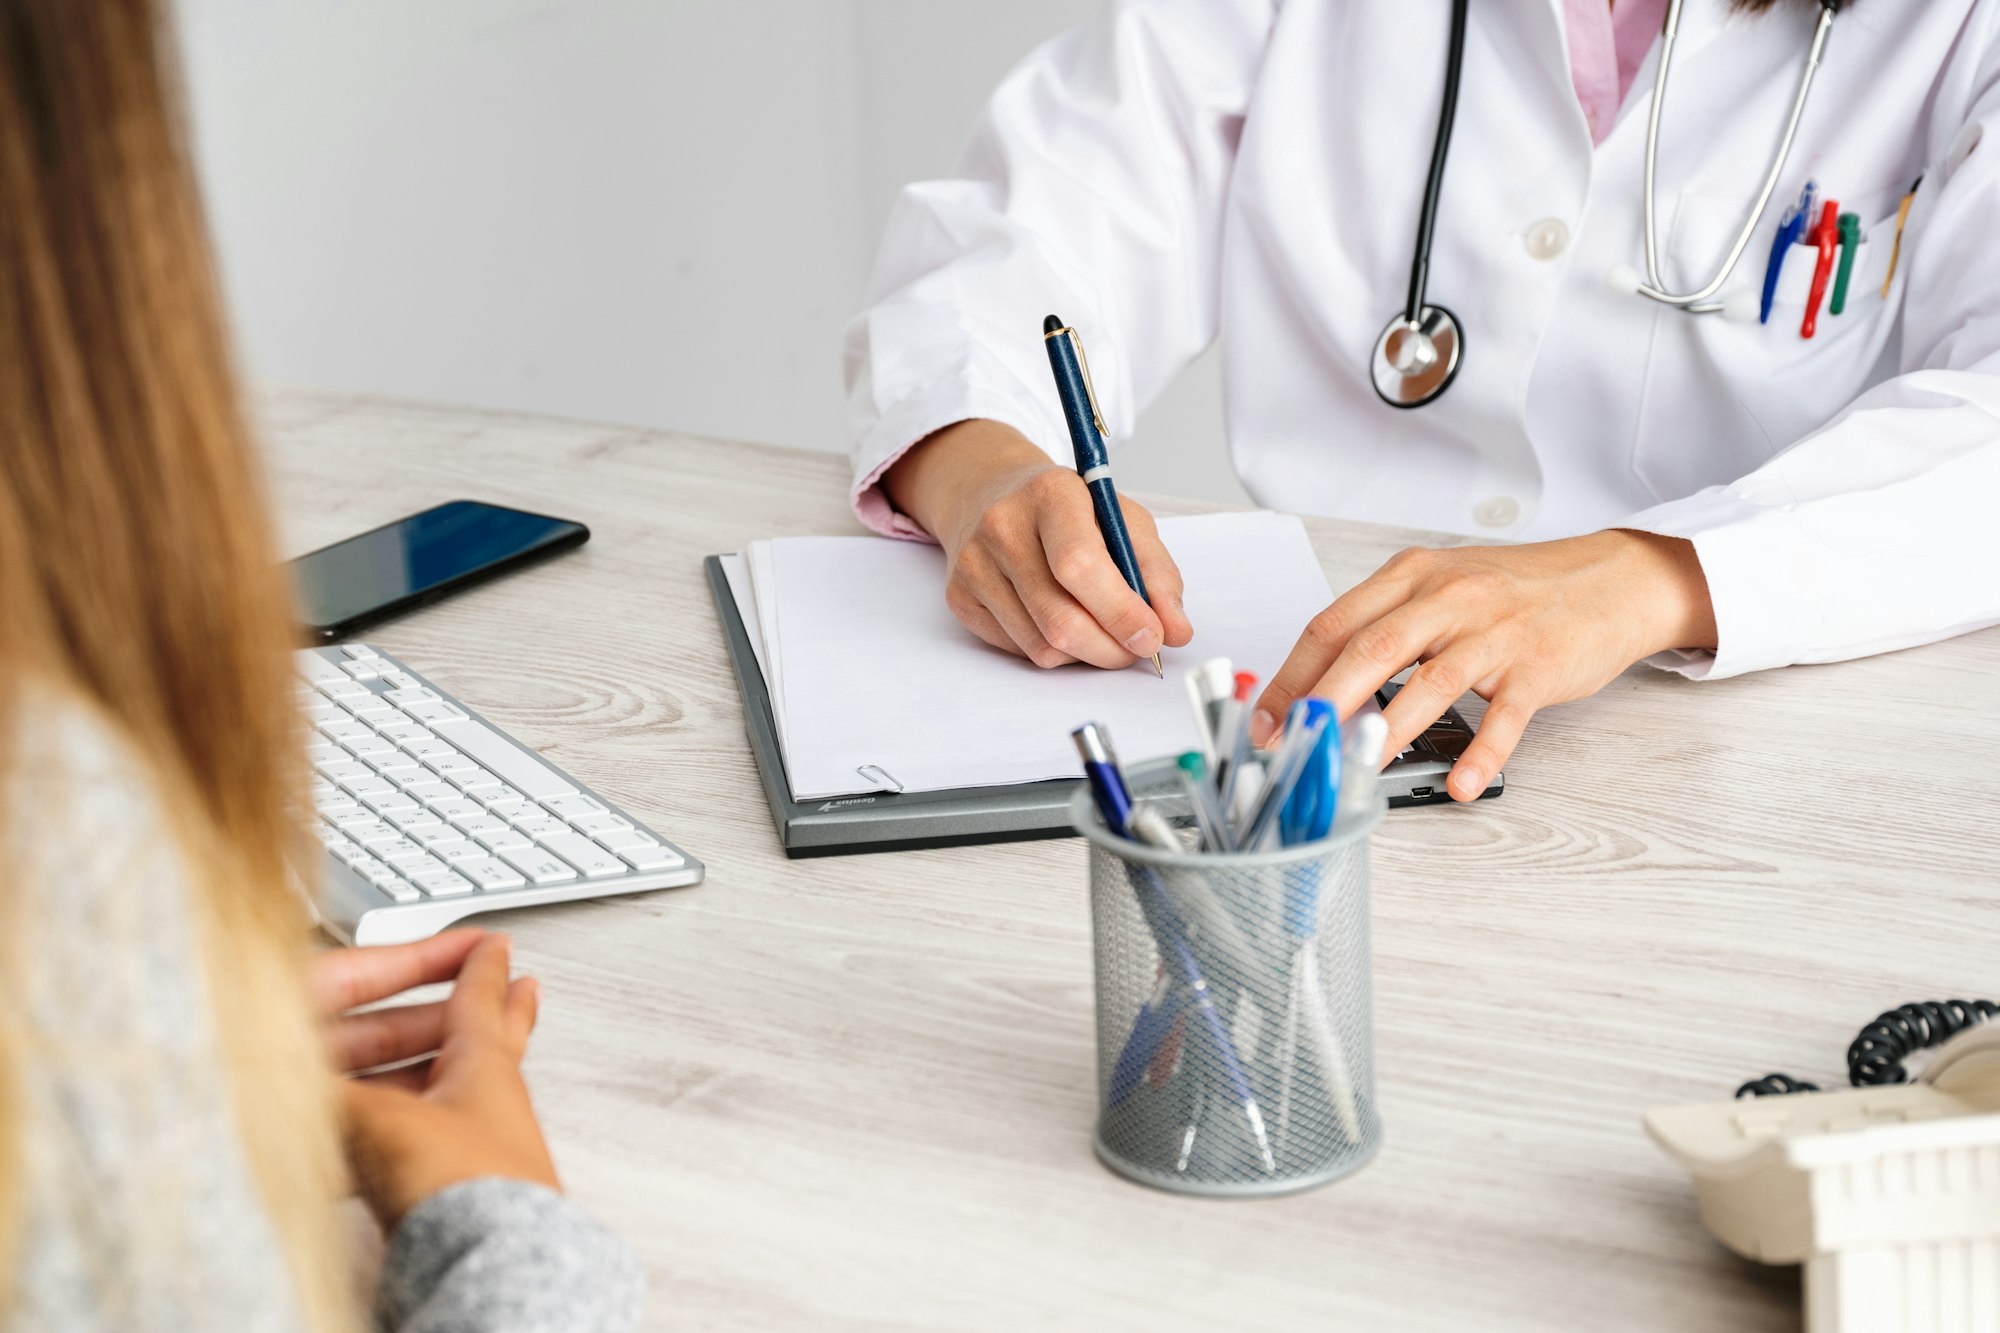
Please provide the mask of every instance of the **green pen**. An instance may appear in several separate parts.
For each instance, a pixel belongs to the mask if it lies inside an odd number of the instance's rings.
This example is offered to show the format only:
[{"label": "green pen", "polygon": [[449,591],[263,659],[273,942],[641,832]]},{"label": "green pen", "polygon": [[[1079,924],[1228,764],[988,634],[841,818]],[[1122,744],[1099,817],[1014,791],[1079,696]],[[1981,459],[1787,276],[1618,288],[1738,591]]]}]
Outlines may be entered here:
[{"label": "green pen", "polygon": [[1844,213],[1838,216],[1838,238],[1841,254],[1830,306],[1830,314],[1838,316],[1844,313],[1853,267],[1861,238],[1861,219],[1857,213]]},{"label": "green pen", "polygon": [[1227,839],[1225,825],[1217,805],[1213,785],[1207,781],[1207,763],[1200,751],[1186,751],[1176,759],[1182,776],[1182,784],[1203,840],[1203,849],[1212,852],[1226,852],[1234,850]]}]

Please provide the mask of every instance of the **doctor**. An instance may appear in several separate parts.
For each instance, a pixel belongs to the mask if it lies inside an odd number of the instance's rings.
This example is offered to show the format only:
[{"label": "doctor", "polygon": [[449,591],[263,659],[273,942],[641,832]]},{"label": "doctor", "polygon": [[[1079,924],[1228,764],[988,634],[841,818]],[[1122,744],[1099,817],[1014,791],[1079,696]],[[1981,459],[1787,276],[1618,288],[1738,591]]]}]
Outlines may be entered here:
[{"label": "doctor", "polygon": [[[1175,568],[1143,509],[1125,501],[1153,608],[1126,590],[1096,532],[1035,335],[1052,309],[1081,331],[1113,438],[1208,343],[1221,338],[1231,454],[1249,492],[1271,507],[1472,535],[1485,545],[1404,552],[1314,618],[1259,702],[1261,740],[1297,695],[1324,694],[1346,714],[1404,666],[1421,663],[1389,711],[1392,754],[1468,688],[1491,703],[1448,788],[1469,800],[1505,762],[1536,709],[1592,693],[1640,658],[1697,679],[1890,651],[2000,622],[1993,534],[2000,495],[2000,5],[1983,0],[1235,0],[1112,0],[1100,17],[1032,54],[996,92],[954,179],[909,186],[892,216],[870,302],[847,336],[857,514],[877,531],[945,546],[951,609],[976,635],[1048,667],[1079,660],[1112,669],[1192,636]],[[1768,324],[1756,320],[1774,237],[1810,181],[1861,227],[1845,307],[1803,338],[1819,251],[1786,246]],[[1426,277],[1417,236],[1427,204],[1436,206]],[[1651,224],[1646,206],[1649,127],[1658,127]],[[1657,104],[1664,24],[1678,33]]]}]

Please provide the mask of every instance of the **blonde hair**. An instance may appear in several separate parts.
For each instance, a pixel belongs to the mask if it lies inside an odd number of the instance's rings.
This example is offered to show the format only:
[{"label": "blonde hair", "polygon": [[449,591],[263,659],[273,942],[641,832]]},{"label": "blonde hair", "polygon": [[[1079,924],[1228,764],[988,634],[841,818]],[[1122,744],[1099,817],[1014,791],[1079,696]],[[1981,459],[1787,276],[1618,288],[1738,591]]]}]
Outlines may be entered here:
[{"label": "blonde hair", "polygon": [[[235,386],[161,15],[150,0],[0,0],[0,402],[0,760],[0,793],[8,790],[26,689],[63,691],[110,722],[148,763],[160,791],[189,793],[170,813],[179,832],[194,923],[242,1144],[311,1326],[330,1331],[350,1324],[352,1302],[334,1206],[341,1180],[333,1084],[303,981],[310,922],[287,872],[298,831],[289,813],[304,781],[289,660],[291,611]],[[22,1033],[0,1025],[0,1311],[5,1311],[22,1207]],[[0,940],[31,938],[35,911],[0,874]],[[0,1022],[20,1022],[19,967],[0,966]],[[6,862],[32,828],[0,829],[0,862]]]}]

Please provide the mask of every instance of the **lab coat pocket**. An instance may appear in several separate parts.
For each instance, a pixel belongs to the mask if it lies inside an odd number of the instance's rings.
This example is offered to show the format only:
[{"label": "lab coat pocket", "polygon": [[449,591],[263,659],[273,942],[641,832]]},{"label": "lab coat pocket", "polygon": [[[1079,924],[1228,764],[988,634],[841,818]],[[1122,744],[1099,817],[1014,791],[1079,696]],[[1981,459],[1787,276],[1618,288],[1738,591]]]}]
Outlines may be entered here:
[{"label": "lab coat pocket", "polygon": [[[1865,220],[1841,315],[1831,311],[1839,261],[1828,278],[1812,339],[1801,336],[1819,254],[1815,245],[1795,244],[1785,258],[1768,322],[1746,322],[1724,314],[1693,316],[1663,307],[1657,313],[1632,460],[1633,471],[1662,502],[1728,483],[1760,467],[1820,426],[1894,368],[1891,343],[1896,324],[1882,290],[1894,241],[1901,187],[1888,187],[1839,201],[1843,212],[1856,212]],[[1661,259],[1667,281],[1690,291],[1709,278],[1739,231],[1747,204],[1742,198],[1691,192],[1681,196]],[[1722,294],[1741,303],[1760,299],[1780,209],[1771,208]]]}]

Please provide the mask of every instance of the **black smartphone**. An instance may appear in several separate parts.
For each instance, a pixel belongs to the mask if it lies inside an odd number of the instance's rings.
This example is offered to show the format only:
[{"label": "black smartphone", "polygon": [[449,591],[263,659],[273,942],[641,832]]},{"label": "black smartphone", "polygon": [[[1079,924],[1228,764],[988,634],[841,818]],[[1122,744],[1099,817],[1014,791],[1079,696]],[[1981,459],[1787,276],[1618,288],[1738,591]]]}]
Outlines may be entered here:
[{"label": "black smartphone", "polygon": [[292,562],[294,581],[306,626],[321,642],[345,639],[365,627],[532,562],[585,543],[590,533],[581,523],[469,500],[452,501],[309,553]]}]

